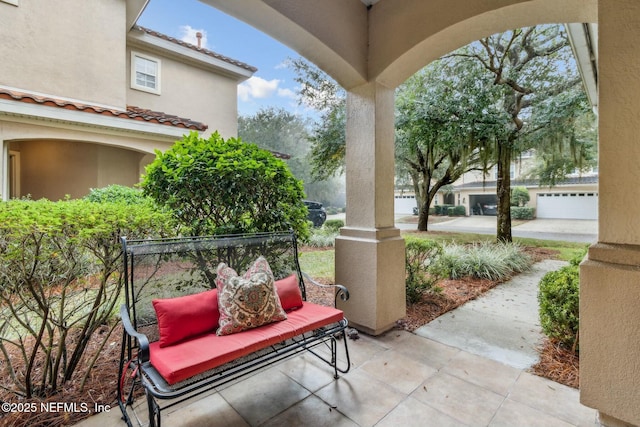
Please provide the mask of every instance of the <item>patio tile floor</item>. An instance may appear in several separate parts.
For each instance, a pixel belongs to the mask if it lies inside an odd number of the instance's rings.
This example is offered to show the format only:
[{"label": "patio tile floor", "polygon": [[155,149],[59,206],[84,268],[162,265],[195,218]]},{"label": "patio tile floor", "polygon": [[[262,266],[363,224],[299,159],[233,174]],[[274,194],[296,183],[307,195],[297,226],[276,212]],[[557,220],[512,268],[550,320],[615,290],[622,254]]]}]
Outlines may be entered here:
[{"label": "patio tile floor", "polygon": [[[329,368],[311,355],[304,354],[280,363],[226,387],[181,404],[163,413],[163,426],[197,427],[253,426],[445,426],[598,426],[596,411],[579,404],[579,391],[500,363],[404,331],[394,330],[379,337],[361,335],[361,339],[348,342],[353,361],[351,371],[335,381]],[[124,427],[118,408],[109,412],[96,415],[76,425],[80,427]],[[144,417],[145,403],[141,402],[139,416]]]}]

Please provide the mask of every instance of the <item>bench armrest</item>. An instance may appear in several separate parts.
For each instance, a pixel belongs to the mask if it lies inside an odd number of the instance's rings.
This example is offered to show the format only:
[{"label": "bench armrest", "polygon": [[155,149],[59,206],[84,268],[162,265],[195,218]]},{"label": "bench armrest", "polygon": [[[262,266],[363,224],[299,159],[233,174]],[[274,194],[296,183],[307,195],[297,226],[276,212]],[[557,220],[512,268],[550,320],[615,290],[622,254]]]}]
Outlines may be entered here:
[{"label": "bench armrest", "polygon": [[339,297],[343,301],[347,301],[350,295],[348,290],[345,286],[338,284],[327,285],[319,283],[312,278],[306,273],[302,271],[302,276],[304,277],[305,283],[308,282],[316,286],[326,288],[335,288],[335,295],[334,306]]},{"label": "bench armrest", "polygon": [[135,338],[138,342],[139,349],[138,352],[138,357],[140,364],[144,363],[149,361],[149,341],[146,335],[140,333],[135,330],[130,319],[129,312],[126,305],[122,304],[120,311],[120,315],[125,333],[131,337]]}]

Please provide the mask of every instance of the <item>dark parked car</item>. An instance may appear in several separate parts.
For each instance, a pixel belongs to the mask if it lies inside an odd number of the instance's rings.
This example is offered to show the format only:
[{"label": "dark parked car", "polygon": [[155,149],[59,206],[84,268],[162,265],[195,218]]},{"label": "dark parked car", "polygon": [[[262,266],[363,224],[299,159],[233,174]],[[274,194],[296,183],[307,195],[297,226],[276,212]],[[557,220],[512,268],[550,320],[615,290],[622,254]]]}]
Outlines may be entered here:
[{"label": "dark parked car", "polygon": [[315,227],[319,227],[323,225],[326,219],[326,212],[322,204],[318,202],[312,201],[303,201],[307,207],[308,211],[308,220],[312,222]]}]

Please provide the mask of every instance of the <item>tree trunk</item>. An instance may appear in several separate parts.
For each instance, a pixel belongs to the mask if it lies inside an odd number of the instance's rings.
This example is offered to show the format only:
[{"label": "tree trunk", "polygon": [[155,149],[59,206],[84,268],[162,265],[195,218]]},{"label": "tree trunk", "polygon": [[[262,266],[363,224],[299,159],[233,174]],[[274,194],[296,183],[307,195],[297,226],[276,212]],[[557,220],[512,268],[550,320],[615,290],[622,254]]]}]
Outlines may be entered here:
[{"label": "tree trunk", "polygon": [[512,154],[512,143],[509,141],[504,144],[498,143],[498,161],[497,166],[498,170],[497,185],[497,242],[512,242],[511,218],[510,209],[510,169]]},{"label": "tree trunk", "polygon": [[430,200],[428,196],[424,197],[424,201],[421,206],[419,210],[418,231],[428,231],[428,222],[429,210]]}]

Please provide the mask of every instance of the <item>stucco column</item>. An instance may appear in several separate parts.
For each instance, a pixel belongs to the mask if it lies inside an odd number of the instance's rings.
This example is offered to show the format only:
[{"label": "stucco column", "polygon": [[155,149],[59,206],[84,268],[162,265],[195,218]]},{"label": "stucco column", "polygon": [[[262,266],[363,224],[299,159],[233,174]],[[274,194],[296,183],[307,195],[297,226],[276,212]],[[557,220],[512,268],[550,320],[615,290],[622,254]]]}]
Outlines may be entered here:
[{"label": "stucco column", "polygon": [[640,425],[640,307],[640,141],[639,137],[640,121],[640,51],[637,44],[640,39],[640,2],[635,0],[598,1],[599,30],[599,242],[589,249],[588,259],[582,263],[580,273],[580,390],[582,403],[599,410],[602,425],[611,426]]},{"label": "stucco column", "polygon": [[395,321],[405,316],[406,310],[405,294],[404,241],[394,223],[394,90],[373,82],[351,90],[347,98],[346,154],[346,191],[347,201],[346,223],[336,241],[336,282],[348,286],[351,296],[349,301],[340,305],[352,325],[366,333],[379,334],[394,326]]}]

